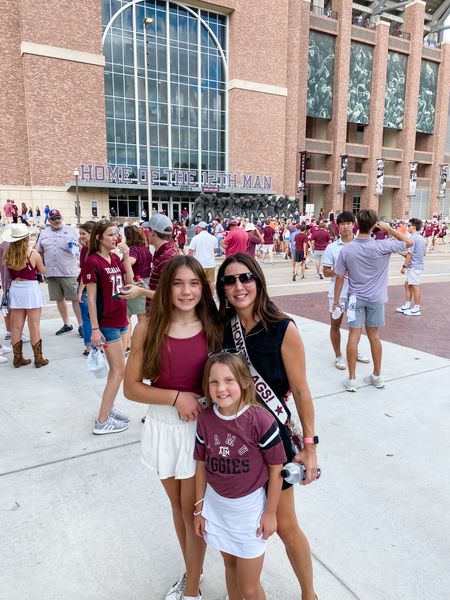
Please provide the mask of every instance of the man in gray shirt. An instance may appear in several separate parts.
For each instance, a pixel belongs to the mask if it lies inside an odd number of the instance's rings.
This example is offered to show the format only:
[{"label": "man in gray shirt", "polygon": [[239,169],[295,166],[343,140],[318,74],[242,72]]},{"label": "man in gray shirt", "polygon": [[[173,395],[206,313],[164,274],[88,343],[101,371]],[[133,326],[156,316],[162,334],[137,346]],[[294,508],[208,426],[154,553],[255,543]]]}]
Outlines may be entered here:
[{"label": "man in gray shirt", "polygon": [[72,307],[78,322],[78,332],[82,338],[82,323],[77,291],[78,259],[79,250],[78,237],[78,231],[74,228],[64,224],[59,210],[53,209],[49,212],[49,221],[50,227],[46,228],[40,235],[35,248],[42,256],[45,264],[50,301],[56,301],[57,307],[63,321],[63,325],[55,334],[60,335],[74,330],[70,321],[66,301],[72,302]]},{"label": "man in gray shirt", "polygon": [[[359,231],[358,236],[341,250],[335,269],[336,276],[333,309],[339,306],[339,300],[346,275],[349,283],[347,316],[349,331],[347,350],[348,378],[345,384],[346,391],[357,392],[356,371],[357,350],[363,324],[365,323],[366,332],[369,339],[374,368],[372,375],[364,378],[365,382],[381,389],[385,385],[381,373],[382,347],[378,329],[384,325],[384,305],[388,299],[387,293],[389,260],[392,253],[399,252],[413,246],[413,242],[405,235],[390,227],[387,223],[377,222],[377,213],[369,208],[358,211],[357,218]],[[395,240],[375,240],[370,236],[375,226],[391,235]]]},{"label": "man in gray shirt", "polygon": [[[397,311],[407,316],[421,316],[420,297],[420,277],[424,269],[424,257],[426,253],[426,242],[422,235],[419,233],[422,227],[422,220],[415,218],[409,220],[408,230],[414,245],[408,251],[403,265],[401,271],[402,275],[406,273],[405,287],[406,299],[404,303]],[[414,304],[410,305],[413,298]]]}]

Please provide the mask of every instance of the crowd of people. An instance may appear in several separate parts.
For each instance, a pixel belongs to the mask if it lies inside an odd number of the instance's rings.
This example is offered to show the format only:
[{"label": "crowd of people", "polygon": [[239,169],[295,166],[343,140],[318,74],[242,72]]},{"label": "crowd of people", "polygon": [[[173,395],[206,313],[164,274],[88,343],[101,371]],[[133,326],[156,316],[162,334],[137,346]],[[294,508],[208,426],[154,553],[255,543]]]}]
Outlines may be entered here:
[{"label": "crowd of people", "polygon": [[[357,392],[356,364],[371,362],[357,350],[363,326],[369,339],[373,371],[364,382],[381,389],[385,384],[382,374],[382,345],[379,332],[384,323],[390,255],[404,253],[405,303],[397,310],[407,317],[421,315],[419,283],[427,247],[431,250],[440,238],[444,244],[447,224],[435,218],[423,224],[418,218],[392,224],[380,222],[374,210],[325,215],[321,209],[317,219],[298,214],[288,219],[268,218],[254,222],[244,218],[223,223],[221,218],[197,223],[190,241],[185,221],[174,222],[165,215],[155,212],[147,222],[118,224],[107,219],[86,222],[78,229],[64,223],[60,210],[48,210],[48,223],[32,245],[29,226],[16,220],[3,230],[0,257],[3,313],[12,348],[0,346],[0,363],[12,350],[14,368],[27,367],[32,361],[24,356],[24,324],[27,319],[36,368],[50,364],[43,354],[40,320],[45,301],[40,286],[45,279],[50,300],[55,302],[63,324],[54,334],[60,336],[73,332],[83,338],[83,356],[101,352],[109,368],[93,432],[96,436],[126,431],[130,418],[114,404],[121,385],[128,400],[148,405],[142,433],[141,456],[144,464],[158,475],[171,507],[173,524],[186,569],[167,592],[167,600],[201,600],[200,583],[206,546],[222,552],[229,600],[263,600],[265,596],[260,580],[266,542],[275,531],[282,541],[304,600],[315,600],[311,554],[307,540],[296,520],[293,487],[282,476],[283,465],[292,461],[304,464],[306,486],[318,478],[314,408],[307,380],[304,345],[294,321],[271,301],[261,263],[292,260],[292,279],[304,278],[308,260],[318,279],[329,279],[330,338],[337,370],[349,370],[343,387],[350,392]],[[349,328],[345,362],[341,349],[341,326],[345,312]],[[74,331],[67,302],[71,306],[79,327]],[[216,257],[225,254],[216,273]]]}]

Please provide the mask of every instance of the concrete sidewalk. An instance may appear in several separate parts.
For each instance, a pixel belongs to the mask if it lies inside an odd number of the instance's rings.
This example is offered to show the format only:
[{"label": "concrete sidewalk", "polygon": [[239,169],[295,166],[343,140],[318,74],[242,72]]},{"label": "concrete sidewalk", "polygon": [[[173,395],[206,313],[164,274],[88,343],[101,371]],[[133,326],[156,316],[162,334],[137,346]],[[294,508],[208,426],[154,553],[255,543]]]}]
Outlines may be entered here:
[{"label": "concrete sidewalk", "polygon": [[[58,318],[42,321],[45,355],[51,361],[48,367],[12,369],[11,364],[0,365],[0,514],[2,581],[0,597],[11,600],[159,600],[183,569],[173,530],[169,506],[159,481],[142,466],[139,459],[140,419],[146,408],[121,398],[117,404],[133,417],[129,429],[121,434],[94,437],[91,430],[104,383],[88,374],[80,340],[74,333],[57,339]],[[336,370],[325,324],[298,318],[307,353],[308,377],[315,401],[320,464],[323,472],[320,482],[295,490],[298,515],[313,550],[316,587],[320,600],[424,600],[448,600],[450,585],[448,558],[450,554],[449,477],[450,361],[391,343],[384,343],[384,375],[388,385],[383,390],[362,386],[355,395],[342,390],[345,374]],[[268,600],[298,600],[301,596],[279,540],[274,537],[268,547],[263,577]],[[225,594],[224,574],[220,556],[208,550],[202,587],[204,600],[222,600]],[[358,365],[358,379],[371,372],[370,365]],[[369,354],[367,339],[363,337],[360,350]],[[31,357],[31,349],[27,343],[25,353]]]}]

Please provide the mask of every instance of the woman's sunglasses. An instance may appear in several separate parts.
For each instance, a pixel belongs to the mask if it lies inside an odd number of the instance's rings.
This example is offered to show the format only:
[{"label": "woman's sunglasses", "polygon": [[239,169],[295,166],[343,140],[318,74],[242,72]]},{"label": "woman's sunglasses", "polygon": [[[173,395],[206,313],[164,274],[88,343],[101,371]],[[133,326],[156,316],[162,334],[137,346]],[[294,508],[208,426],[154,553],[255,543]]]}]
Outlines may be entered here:
[{"label": "woman's sunglasses", "polygon": [[221,277],[220,282],[225,286],[232,286],[236,284],[237,279],[244,285],[249,284],[257,280],[257,275],[251,272],[245,272],[247,273],[242,273],[238,275],[226,275]]}]

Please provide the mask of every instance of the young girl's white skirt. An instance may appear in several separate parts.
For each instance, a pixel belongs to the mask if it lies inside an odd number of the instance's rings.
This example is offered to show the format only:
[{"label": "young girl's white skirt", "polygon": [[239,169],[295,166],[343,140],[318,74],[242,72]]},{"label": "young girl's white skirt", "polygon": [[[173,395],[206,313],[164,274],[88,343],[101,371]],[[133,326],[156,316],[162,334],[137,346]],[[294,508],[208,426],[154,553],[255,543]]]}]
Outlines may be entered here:
[{"label": "young girl's white skirt", "polygon": [[163,405],[149,405],[141,439],[141,457],[144,464],[152,470],[156,471],[160,479],[165,479],[171,477],[178,479],[185,479],[195,476],[195,461],[193,457],[194,451],[196,427],[196,421],[185,422],[181,420],[175,407]]},{"label": "young girl's white skirt", "polygon": [[202,515],[205,519],[205,540],[208,546],[237,557],[248,559],[259,557],[265,552],[266,544],[263,535],[257,537],[257,530],[260,525],[260,520],[266,504],[266,493],[264,488],[260,488],[248,495],[241,498],[226,498],[217,494],[211,486],[207,484],[202,511]]},{"label": "young girl's white skirt", "polygon": [[9,308],[14,309],[28,309],[41,308],[45,306],[45,299],[39,287],[37,280],[12,280],[9,292]]}]

